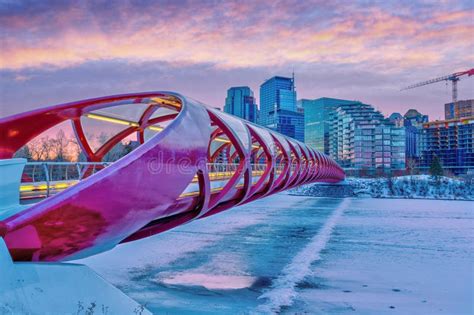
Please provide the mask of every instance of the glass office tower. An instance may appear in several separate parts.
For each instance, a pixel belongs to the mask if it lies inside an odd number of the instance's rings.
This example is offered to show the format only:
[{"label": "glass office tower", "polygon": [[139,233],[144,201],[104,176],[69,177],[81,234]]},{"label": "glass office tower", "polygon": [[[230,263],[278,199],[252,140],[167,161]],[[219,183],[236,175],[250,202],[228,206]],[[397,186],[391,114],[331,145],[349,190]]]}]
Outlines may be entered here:
[{"label": "glass office tower", "polygon": [[240,87],[232,87],[227,90],[227,96],[225,101],[224,110],[227,113],[234,115],[252,122],[257,122],[257,109],[253,92],[250,88],[246,86]]},{"label": "glass office tower", "polygon": [[275,76],[264,82],[260,87],[260,124],[265,125],[270,124],[271,117],[270,116],[270,112],[274,112],[281,109],[296,112],[296,92],[294,86],[294,82],[293,78]]},{"label": "glass office tower", "polygon": [[296,139],[300,141],[304,141],[304,116],[300,111],[298,112],[296,104],[296,93],[294,85],[294,79],[280,76],[276,76],[264,82],[260,87],[260,116],[259,123],[264,126],[275,130],[283,134]]},{"label": "glass office tower", "polygon": [[304,114],[302,113],[286,110],[277,110],[277,114],[275,116],[273,110],[270,114],[270,125],[275,127],[275,119],[277,119],[276,128],[273,129],[285,135],[293,138],[302,142],[304,141]]}]

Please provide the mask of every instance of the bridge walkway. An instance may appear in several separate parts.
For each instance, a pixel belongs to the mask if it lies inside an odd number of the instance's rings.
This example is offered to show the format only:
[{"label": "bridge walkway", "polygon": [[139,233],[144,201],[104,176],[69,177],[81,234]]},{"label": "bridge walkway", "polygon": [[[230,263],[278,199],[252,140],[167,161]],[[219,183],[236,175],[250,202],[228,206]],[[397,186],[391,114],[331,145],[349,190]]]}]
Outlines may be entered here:
[{"label": "bridge walkway", "polygon": [[[29,203],[43,199],[58,193],[76,184],[112,164],[108,162],[28,162],[25,167],[22,177],[20,188],[20,200],[24,203]],[[211,183],[211,189],[212,193],[216,193],[222,189],[227,181],[235,174],[238,164],[226,163],[208,163],[208,173]],[[180,196],[180,198],[197,196],[199,193],[198,179],[196,175],[192,181]],[[252,182],[256,183],[264,172],[267,166],[266,164],[251,164],[252,168]],[[244,183],[242,178],[236,187],[242,187]],[[282,168],[276,170],[276,174],[281,174]]]}]

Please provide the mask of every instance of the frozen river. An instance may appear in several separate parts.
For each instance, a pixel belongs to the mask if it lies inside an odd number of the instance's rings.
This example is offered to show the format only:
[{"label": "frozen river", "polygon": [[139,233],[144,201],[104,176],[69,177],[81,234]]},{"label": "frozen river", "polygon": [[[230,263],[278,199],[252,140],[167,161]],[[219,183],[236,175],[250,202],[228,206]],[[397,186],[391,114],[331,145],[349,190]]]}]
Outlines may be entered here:
[{"label": "frozen river", "polygon": [[473,314],[474,287],[474,203],[461,201],[406,200],[386,199],[335,199],[302,197],[279,194],[217,215],[132,244],[121,245],[112,251],[82,261],[156,314],[445,314]]}]

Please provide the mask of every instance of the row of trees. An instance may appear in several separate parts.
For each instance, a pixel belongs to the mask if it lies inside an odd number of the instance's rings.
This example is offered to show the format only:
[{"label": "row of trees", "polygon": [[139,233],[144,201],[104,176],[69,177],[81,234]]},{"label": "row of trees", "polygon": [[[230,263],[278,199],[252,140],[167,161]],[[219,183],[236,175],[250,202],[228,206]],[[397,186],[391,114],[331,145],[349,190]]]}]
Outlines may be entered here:
[{"label": "row of trees", "polygon": [[80,147],[76,139],[66,136],[65,132],[61,129],[56,134],[54,137],[44,136],[40,138],[35,138],[16,152],[15,157],[25,158],[31,161],[78,161],[81,151]]},{"label": "row of trees", "polygon": [[[86,159],[76,138],[68,136],[61,128],[54,137],[46,136],[35,138],[16,152],[15,157],[20,158],[25,158],[30,161],[52,161],[61,162],[66,161],[70,162],[85,161]],[[104,156],[103,161],[114,161],[129,153],[138,146],[138,143],[134,141],[129,141],[124,143],[120,142],[109,152]],[[91,139],[95,147],[99,147],[107,141],[111,137],[103,131],[100,134],[96,136],[88,135],[87,139]]]}]

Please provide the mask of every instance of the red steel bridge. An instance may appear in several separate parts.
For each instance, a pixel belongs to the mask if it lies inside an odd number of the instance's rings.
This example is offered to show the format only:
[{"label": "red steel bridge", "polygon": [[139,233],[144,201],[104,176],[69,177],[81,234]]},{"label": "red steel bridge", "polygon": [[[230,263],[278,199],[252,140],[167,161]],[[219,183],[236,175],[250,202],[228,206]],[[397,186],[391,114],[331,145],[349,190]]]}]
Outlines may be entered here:
[{"label": "red steel bridge", "polygon": [[[148,92],[102,97],[48,107],[0,119],[0,159],[11,159],[20,148],[48,129],[68,121],[72,124],[78,142],[87,163],[28,163],[25,169],[40,169],[46,176],[36,180],[34,175],[23,173],[21,185],[17,185],[23,198],[41,198],[35,203],[10,205],[0,211],[0,235],[4,240],[14,261],[60,261],[86,257],[112,248],[120,243],[133,241],[159,233],[193,220],[203,218],[233,207],[303,184],[315,182],[335,183],[344,179],[344,172],[333,160],[296,140],[206,106],[199,102],[172,92]],[[84,127],[88,121],[106,125],[120,126],[119,130],[103,143],[93,146]],[[130,135],[136,135],[139,146],[126,155],[111,163],[102,163],[104,156]],[[63,175],[53,179],[53,168],[76,168],[74,179]]]}]

